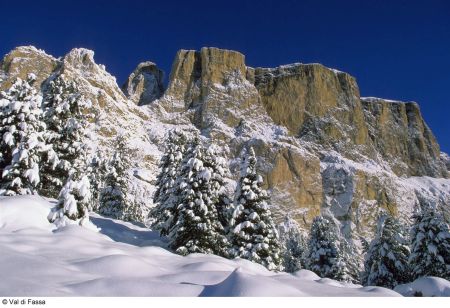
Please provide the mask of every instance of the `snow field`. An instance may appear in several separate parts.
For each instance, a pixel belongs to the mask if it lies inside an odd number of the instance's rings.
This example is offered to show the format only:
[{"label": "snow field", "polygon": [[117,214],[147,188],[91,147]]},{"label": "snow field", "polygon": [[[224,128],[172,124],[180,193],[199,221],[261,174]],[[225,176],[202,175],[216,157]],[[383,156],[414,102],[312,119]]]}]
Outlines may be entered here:
[{"label": "snow field", "polygon": [[101,228],[99,233],[73,224],[57,229],[47,221],[47,216],[53,204],[38,196],[17,196],[0,198],[0,296],[399,296],[397,292],[377,287],[365,287],[319,278],[312,272],[302,270],[294,274],[268,271],[261,265],[242,259],[229,260],[213,255],[193,254],[183,257],[172,253],[164,248],[166,243],[158,238],[157,233],[138,225],[106,218],[93,214],[91,220]]}]

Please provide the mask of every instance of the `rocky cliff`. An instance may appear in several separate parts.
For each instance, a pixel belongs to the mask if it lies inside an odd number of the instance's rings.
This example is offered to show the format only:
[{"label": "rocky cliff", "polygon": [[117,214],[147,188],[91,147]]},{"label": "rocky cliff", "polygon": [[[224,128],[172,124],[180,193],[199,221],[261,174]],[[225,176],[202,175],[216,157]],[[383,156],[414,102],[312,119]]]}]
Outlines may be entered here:
[{"label": "rocky cliff", "polygon": [[231,171],[236,171],[236,159],[243,146],[252,145],[257,153],[259,171],[264,175],[266,188],[270,189],[275,216],[280,221],[287,212],[306,228],[319,213],[327,213],[337,218],[345,232],[356,232],[361,235],[370,234],[378,212],[385,209],[407,221],[421,197],[448,206],[450,198],[450,181],[448,177],[448,156],[440,152],[438,143],[423,119],[417,104],[397,102],[374,98],[361,98],[356,80],[350,75],[316,64],[295,64],[271,68],[252,68],[245,65],[245,56],[238,52],[204,47],[200,51],[182,50],[176,54],[166,91],[162,85],[162,71],[152,62],[141,63],[130,76],[121,90],[112,76],[93,61],[93,52],[85,49],[75,49],[59,60],[32,47],[20,47],[7,54],[1,63],[0,89],[6,89],[15,78],[34,72],[38,77],[38,86],[44,91],[46,82],[61,72],[81,82],[83,94],[92,101],[92,112],[95,116],[92,122],[92,144],[101,152],[107,152],[115,135],[123,133],[128,134],[130,145],[135,148],[135,165],[132,171],[136,177],[135,185],[151,207],[152,185],[166,132],[173,127],[182,127],[186,130],[200,130],[205,137],[222,146],[224,154],[229,158]]}]

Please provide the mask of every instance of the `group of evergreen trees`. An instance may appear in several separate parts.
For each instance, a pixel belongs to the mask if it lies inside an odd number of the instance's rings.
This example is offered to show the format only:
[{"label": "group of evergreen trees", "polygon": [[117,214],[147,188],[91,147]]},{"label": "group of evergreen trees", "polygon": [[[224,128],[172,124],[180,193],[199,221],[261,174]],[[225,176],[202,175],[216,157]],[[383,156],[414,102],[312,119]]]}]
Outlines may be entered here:
[{"label": "group of evergreen trees", "polygon": [[315,218],[312,223],[308,241],[296,228],[292,228],[282,233],[284,247],[283,254],[285,267],[287,271],[293,272],[303,268],[313,271],[320,276],[342,281],[393,288],[399,284],[403,284],[424,276],[433,276],[450,279],[450,235],[449,226],[442,215],[432,207],[425,207],[414,216],[415,221],[409,233],[407,229],[395,218],[387,214],[383,214],[378,220],[375,236],[365,252],[364,267],[360,269],[358,258],[358,250],[350,241],[341,236],[336,224],[333,220],[320,216]]},{"label": "group of evergreen trees", "polygon": [[434,276],[450,280],[450,232],[449,227],[441,213],[431,206],[422,204],[421,210],[413,216],[414,222],[408,235],[406,228],[396,219],[388,215],[382,216],[379,220],[375,238],[371,243],[365,259],[364,270],[362,277],[362,284],[367,285],[376,285],[392,288],[399,284],[408,282],[424,276]]},{"label": "group of evergreen trees", "polygon": [[82,113],[85,103],[80,94],[75,83],[66,81],[63,75],[57,77],[49,83],[44,97],[37,92],[33,86],[36,79],[35,74],[28,74],[26,81],[18,78],[8,90],[0,94],[0,145],[1,153],[0,166],[1,170],[0,183],[0,195],[42,194],[51,197],[58,198],[58,211],[53,213],[53,219],[60,218],[66,216],[75,221],[86,216],[90,198],[89,181],[84,177],[87,164],[87,154],[83,143],[84,131],[86,124]]},{"label": "group of evergreen trees", "polygon": [[81,95],[77,82],[68,79],[63,75],[59,75],[45,85],[43,97],[33,86],[36,80],[35,74],[28,74],[26,81],[18,78],[8,90],[0,93],[0,195],[8,195],[38,194],[58,199],[58,204],[49,216],[50,221],[64,225],[67,219],[81,223],[88,217],[88,211],[94,208],[105,214],[118,218],[131,220],[143,218],[139,209],[140,205],[130,196],[128,187],[129,179],[128,170],[131,165],[127,151],[127,147],[123,137],[119,136],[115,143],[116,147],[111,159],[103,160],[94,160],[88,151],[86,137],[90,103]]},{"label": "group of evergreen trees", "polygon": [[309,236],[299,230],[298,225],[288,216],[285,221],[280,227],[281,235],[283,246],[282,252],[283,260],[283,264],[287,272],[294,272],[304,268],[313,271],[321,277],[356,283],[359,281],[359,264],[358,251],[354,243],[346,239],[341,233],[336,222],[330,218],[322,216],[318,216],[314,218],[310,229]]},{"label": "group of evergreen trees", "polygon": [[261,188],[262,178],[256,173],[256,159],[252,148],[242,150],[240,176],[233,196],[227,195],[224,183],[229,171],[215,146],[204,146],[197,134],[190,138],[182,131],[174,130],[169,133],[165,154],[161,161],[161,171],[157,178],[154,207],[150,215],[154,218],[153,228],[168,238],[170,248],[182,255],[193,253],[211,253],[230,258],[240,257],[262,264],[270,269],[293,272],[303,268],[311,270],[320,276],[342,281],[393,288],[397,285],[425,275],[436,276],[449,279],[450,267],[450,232],[444,219],[433,209],[424,210],[416,216],[416,222],[409,237],[405,228],[394,218],[386,214],[380,217],[374,239],[363,247],[366,254],[363,265],[362,253],[350,236],[342,236],[337,222],[330,217],[318,216],[313,220],[308,239],[289,217],[278,234],[267,204],[268,196],[266,191]]},{"label": "group of evergreen trees", "polygon": [[242,151],[240,177],[236,190],[232,196],[226,194],[225,179],[229,173],[226,162],[214,145],[205,146],[197,135],[190,138],[180,131],[175,130],[169,133],[166,150],[161,163],[161,172],[157,179],[157,188],[154,198],[155,206],[151,214],[154,219],[153,228],[169,238],[169,248],[183,255],[191,253],[211,253],[230,258],[241,257],[262,264],[271,270],[282,270],[278,234],[267,203],[267,192],[262,189],[262,178],[256,172],[256,159],[252,148]]}]

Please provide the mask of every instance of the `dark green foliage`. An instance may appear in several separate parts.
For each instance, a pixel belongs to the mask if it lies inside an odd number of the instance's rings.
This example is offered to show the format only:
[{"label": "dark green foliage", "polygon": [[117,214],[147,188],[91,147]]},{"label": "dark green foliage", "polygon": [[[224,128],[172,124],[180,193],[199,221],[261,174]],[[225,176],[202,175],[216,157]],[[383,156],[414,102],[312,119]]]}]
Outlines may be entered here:
[{"label": "dark green foliage", "polygon": [[173,219],[173,226],[169,231],[169,247],[178,253],[184,255],[191,253],[208,253],[226,256],[227,254],[228,242],[224,234],[224,228],[219,219],[218,209],[222,207],[223,178],[225,174],[224,160],[219,156],[214,147],[204,148],[197,137],[195,137],[186,151],[185,156],[180,167],[180,171],[175,184],[175,195],[178,197],[176,210]]},{"label": "dark green foliage", "polygon": [[166,236],[173,226],[178,197],[175,193],[177,179],[180,175],[180,165],[186,150],[188,140],[186,135],[182,131],[174,130],[169,132],[168,138],[166,142],[166,150],[161,160],[160,167],[160,172],[157,177],[156,184],[156,190],[153,199],[155,206],[149,215],[154,219],[152,226],[153,229],[159,231],[161,236]]},{"label": "dark green foliage", "polygon": [[269,269],[278,271],[282,270],[281,245],[279,241],[279,237],[268,206],[267,201],[269,198],[267,193],[262,187],[263,179],[256,171],[256,160],[254,152],[251,147],[248,152],[243,151],[242,155],[241,174],[236,192],[235,206],[230,225],[230,240],[232,247],[230,251],[231,256],[244,258],[263,265]]},{"label": "dark green foliage", "polygon": [[426,276],[432,276],[439,277],[450,280],[450,235],[449,226],[445,221],[442,215],[433,207],[423,205],[421,211],[414,216],[414,224],[411,230],[411,253],[409,261],[412,271],[413,279]]},{"label": "dark green foliage", "polygon": [[314,272],[321,277],[339,280],[343,280],[344,276],[343,258],[340,250],[339,231],[337,227],[333,221],[321,216],[314,218],[311,228],[308,243],[308,269]]},{"label": "dark green foliage", "polygon": [[408,264],[408,260],[410,252],[409,250],[407,234],[405,229],[398,220],[387,214],[379,218],[375,237],[370,244],[368,251],[365,258],[364,271],[361,276],[363,285],[381,286],[393,289],[396,285],[409,282],[410,280],[410,272]]},{"label": "dark green foliage", "polygon": [[[64,75],[60,75],[50,82],[46,89],[46,93],[44,101],[44,119],[47,125],[47,130],[45,134],[46,142],[53,144],[53,154],[44,156],[43,161],[43,175],[41,184],[39,189],[41,194],[46,196],[55,198],[58,197],[60,190],[71,174],[87,170],[89,163],[87,158],[86,147],[84,143],[85,131],[87,124],[86,115],[82,112],[90,105],[81,95],[77,84],[73,81],[68,81]],[[56,154],[57,160],[52,156]]]},{"label": "dark green foliage", "polygon": [[43,138],[43,132],[46,126],[42,120],[41,104],[42,98],[32,86],[36,77],[30,73],[26,81],[18,78],[9,90],[0,94],[0,195],[12,195],[35,194],[40,181],[40,166],[43,153],[52,149],[47,147]]},{"label": "dark green foliage", "polygon": [[298,229],[291,228],[283,233],[281,237],[283,244],[283,266],[285,271],[290,273],[295,272],[301,269],[305,269],[307,261],[306,259],[307,249],[307,242],[305,238],[302,233],[300,233]]},{"label": "dark green foliage", "polygon": [[126,137],[121,135],[116,138],[114,142],[115,148],[112,158],[107,162],[106,167],[107,171],[104,180],[99,199],[99,206],[97,210],[100,214],[117,219],[132,221],[139,221],[143,219],[142,215],[141,206],[137,201],[135,196],[131,193],[130,185],[131,177],[129,173],[131,168],[131,152],[126,141]]}]

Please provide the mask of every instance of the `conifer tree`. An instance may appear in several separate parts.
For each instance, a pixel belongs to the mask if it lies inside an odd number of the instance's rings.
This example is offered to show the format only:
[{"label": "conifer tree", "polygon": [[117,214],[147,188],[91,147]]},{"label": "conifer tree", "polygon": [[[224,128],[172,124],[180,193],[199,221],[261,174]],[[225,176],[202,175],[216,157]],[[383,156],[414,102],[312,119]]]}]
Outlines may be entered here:
[{"label": "conifer tree", "polygon": [[[48,128],[45,135],[46,142],[53,144],[53,149],[58,159],[56,162],[48,156],[44,157],[43,173],[43,177],[40,189],[42,194],[51,197],[57,197],[63,185],[68,179],[74,168],[80,167],[86,171],[89,166],[89,162],[85,162],[81,165],[75,162],[80,156],[84,156],[85,149],[84,138],[87,121],[86,115],[82,112],[89,106],[89,102],[83,98],[76,82],[67,80],[65,75],[60,75],[50,82],[46,90],[46,94],[44,102],[44,118]],[[80,172],[83,170],[76,170]]]},{"label": "conifer tree", "polygon": [[364,267],[364,271],[361,276],[362,283],[367,286],[380,286],[393,289],[396,285],[409,282],[409,275],[410,273],[408,264],[409,252],[408,240],[406,231],[401,225],[399,221],[388,214],[383,214],[378,220],[375,237],[370,244],[368,251],[365,258]]},{"label": "conifer tree", "polygon": [[236,191],[235,206],[230,224],[230,241],[232,246],[230,250],[230,254],[235,257],[240,257],[263,265],[269,269],[278,271],[282,270],[281,247],[278,234],[269,209],[267,202],[269,198],[267,192],[261,187],[263,182],[262,177],[256,173],[256,160],[254,152],[251,147],[248,152],[244,150],[241,156],[241,172],[240,177]]},{"label": "conifer tree", "polygon": [[339,231],[334,222],[330,219],[320,216],[314,218],[311,228],[308,243],[308,269],[314,272],[321,277],[334,279],[337,280],[343,280],[345,276],[344,271],[344,264],[340,246]]},{"label": "conifer tree", "polygon": [[340,280],[343,281],[358,284],[360,283],[361,270],[362,266],[362,261],[361,252],[358,248],[354,242],[353,234],[350,233],[347,238],[340,233],[340,252],[342,260],[342,276]]},{"label": "conifer tree", "polygon": [[432,276],[439,277],[450,280],[450,235],[449,226],[444,219],[442,215],[438,212],[432,206],[422,205],[422,210],[413,216],[415,221],[411,231],[411,253],[409,261],[412,271],[413,279],[426,276]]},{"label": "conifer tree", "polygon": [[79,224],[82,225],[89,219],[89,208],[91,204],[91,200],[90,183],[88,177],[85,175],[75,174],[71,174],[62,189],[58,197],[58,205],[51,212],[48,217],[49,221],[54,223],[59,226],[64,226],[68,224],[70,220]]},{"label": "conifer tree", "polygon": [[139,221],[143,219],[139,204],[136,200],[135,196],[131,195],[131,190],[129,186],[131,179],[129,172],[132,166],[131,161],[131,152],[124,136],[120,135],[115,140],[115,150],[113,156],[107,164],[108,168],[105,178],[104,187],[101,192],[99,201],[100,201],[98,211],[100,214],[118,219],[129,221]]},{"label": "conifer tree", "polygon": [[[49,221],[61,226],[75,222],[82,225],[89,219],[89,211],[92,207],[91,184],[88,175],[87,161],[88,163],[87,151],[83,145],[79,153],[80,156],[73,161],[68,177],[58,196],[58,202],[56,207],[51,212],[48,217]],[[73,222],[69,222],[67,219],[71,220]]]},{"label": "conifer tree", "polygon": [[306,268],[306,263],[307,243],[304,235],[300,232],[298,224],[288,215],[287,215],[284,222],[280,228],[280,238],[283,246],[282,250],[283,266],[285,271],[291,273]]},{"label": "conifer tree", "polygon": [[41,157],[44,152],[50,150],[46,145],[43,138],[43,132],[45,129],[45,124],[42,120],[42,115],[41,106],[42,98],[32,86],[36,78],[34,74],[29,74],[26,80],[17,79],[9,90],[0,94],[0,168],[1,172],[0,179],[0,195],[14,195],[33,194],[37,193],[37,187],[40,181],[40,169]]},{"label": "conifer tree", "polygon": [[[49,220],[59,225],[76,222],[82,224],[89,218],[88,212],[94,207],[92,201],[92,193],[90,180],[91,164],[88,154],[86,131],[87,127],[87,117],[84,113],[90,105],[89,101],[84,99],[80,92],[76,82],[67,80],[65,75],[60,75],[49,84],[44,104],[45,120],[48,126],[46,141],[54,144],[54,150],[59,159],[58,164],[54,167],[46,166],[46,177],[42,184],[42,189],[50,196],[58,195],[58,204],[49,215]],[[64,184],[58,194],[58,188]]]},{"label": "conifer tree", "polygon": [[171,228],[173,227],[176,208],[179,205],[177,201],[178,197],[175,193],[177,179],[180,175],[180,165],[186,150],[188,139],[186,135],[181,130],[171,130],[168,135],[165,148],[166,148],[165,152],[161,160],[160,167],[160,172],[157,177],[156,184],[156,190],[154,194],[153,201],[155,205],[150,214],[153,219],[152,229],[159,231],[161,236],[166,236]]},{"label": "conifer tree", "polygon": [[101,193],[104,188],[105,184],[105,179],[109,171],[109,162],[101,151],[97,151],[90,161],[90,165],[88,168],[88,177],[90,184],[91,191],[91,195],[92,211],[97,212],[99,211]]},{"label": "conifer tree", "polygon": [[224,166],[222,166],[218,154],[213,147],[204,148],[200,142],[199,138],[195,137],[188,148],[180,168],[180,173],[176,183],[176,188],[175,193],[178,197],[173,226],[169,231],[169,247],[178,253],[184,255],[191,253],[208,253],[226,256],[228,247],[228,242],[224,232],[224,228],[219,219],[218,210],[221,206],[221,196],[223,188]]}]

